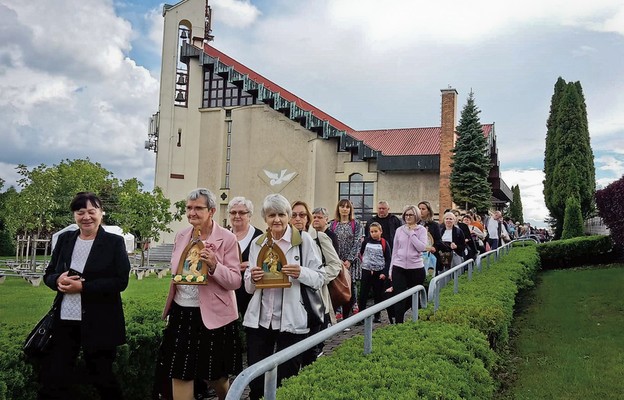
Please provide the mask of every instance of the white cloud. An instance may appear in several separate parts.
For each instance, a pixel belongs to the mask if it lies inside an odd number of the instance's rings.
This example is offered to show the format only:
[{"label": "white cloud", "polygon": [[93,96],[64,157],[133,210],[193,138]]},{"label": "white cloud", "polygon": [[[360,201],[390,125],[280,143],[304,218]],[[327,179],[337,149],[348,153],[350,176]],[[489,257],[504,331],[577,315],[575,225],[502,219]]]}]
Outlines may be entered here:
[{"label": "white cloud", "polygon": [[215,0],[210,3],[213,10],[213,15],[218,14],[220,20],[229,26],[241,28],[245,28],[254,23],[261,14],[260,10],[248,0]]},{"label": "white cloud", "polygon": [[523,207],[523,212],[524,220],[530,222],[533,226],[546,227],[544,220],[549,214],[544,202],[543,187],[543,183],[544,175],[543,171],[534,169],[522,170],[503,170],[501,173],[505,181],[510,186],[519,185],[520,191],[520,195]]},{"label": "white cloud", "polygon": [[130,23],[115,15],[111,2],[95,0],[67,0],[63,2],[33,1],[28,2],[0,0],[0,18],[17,32],[27,33],[14,36],[0,28],[0,118],[3,122],[0,172],[11,176],[9,167],[21,163],[31,166],[40,164],[53,165],[67,158],[90,158],[123,179],[137,177],[149,187],[153,182],[153,155],[142,148],[146,137],[148,117],[158,108],[158,81],[144,68],[128,57],[132,35]]}]

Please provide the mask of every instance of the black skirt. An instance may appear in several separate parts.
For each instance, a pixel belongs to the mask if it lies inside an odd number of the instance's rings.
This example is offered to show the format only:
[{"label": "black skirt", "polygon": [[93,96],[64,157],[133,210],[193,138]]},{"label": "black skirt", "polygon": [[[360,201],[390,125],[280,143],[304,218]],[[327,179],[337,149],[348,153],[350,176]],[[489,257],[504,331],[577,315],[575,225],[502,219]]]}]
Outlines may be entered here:
[{"label": "black skirt", "polygon": [[207,329],[203,324],[199,307],[182,307],[173,302],[170,312],[168,324],[164,331],[162,347],[162,364],[169,378],[185,380],[192,380],[199,379],[211,381],[237,374],[242,370],[242,344],[237,320],[217,329]]}]

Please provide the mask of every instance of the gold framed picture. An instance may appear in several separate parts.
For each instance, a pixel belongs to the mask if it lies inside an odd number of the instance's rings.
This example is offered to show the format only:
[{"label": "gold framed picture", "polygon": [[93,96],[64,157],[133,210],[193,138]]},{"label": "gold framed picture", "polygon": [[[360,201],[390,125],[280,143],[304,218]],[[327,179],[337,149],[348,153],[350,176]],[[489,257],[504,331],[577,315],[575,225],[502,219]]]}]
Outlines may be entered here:
[{"label": "gold framed picture", "polygon": [[196,229],[191,240],[182,253],[181,257],[174,275],[172,279],[175,284],[207,284],[208,268],[207,264],[200,260],[200,254],[204,246],[203,242],[198,238],[200,234],[198,229]]},{"label": "gold framed picture", "polygon": [[288,263],[282,250],[276,245],[273,242],[269,235],[268,241],[264,244],[259,253],[257,261],[257,266],[261,268],[264,272],[263,278],[259,281],[255,283],[256,288],[287,288],[292,286],[287,275],[286,275],[281,272],[282,267]]}]

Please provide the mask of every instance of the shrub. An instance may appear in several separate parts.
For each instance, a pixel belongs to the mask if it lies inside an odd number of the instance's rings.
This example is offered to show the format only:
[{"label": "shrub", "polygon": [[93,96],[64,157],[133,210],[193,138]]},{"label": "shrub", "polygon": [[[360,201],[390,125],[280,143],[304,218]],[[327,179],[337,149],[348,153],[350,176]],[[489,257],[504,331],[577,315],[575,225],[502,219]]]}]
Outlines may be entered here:
[{"label": "shrub", "polygon": [[494,350],[499,350],[508,342],[510,325],[512,321],[516,295],[519,291],[533,286],[535,275],[540,265],[535,246],[517,247],[509,254],[502,257],[490,267],[479,273],[474,273],[471,281],[467,281],[467,276],[463,275],[460,279],[459,292],[453,294],[453,285],[449,285],[440,292],[440,308],[434,313],[432,307],[421,311],[421,318],[436,321],[466,325],[479,330],[485,334]]},{"label": "shrub", "polygon": [[576,267],[574,266],[597,264],[611,261],[611,255],[613,248],[613,243],[611,237],[603,235],[594,235],[592,236],[580,237],[564,240],[559,240],[541,244],[536,247],[539,254],[543,269],[554,269]]},{"label": "shrub", "polygon": [[599,215],[609,229],[614,241],[620,246],[624,246],[624,175],[623,177],[607,186],[607,187],[596,192],[595,197]]},{"label": "shrub", "polygon": [[495,389],[495,384],[489,372],[496,360],[496,355],[489,347],[484,335],[476,330],[464,326],[425,322],[408,322],[373,331],[373,353],[363,355],[363,337],[359,336],[347,340],[329,356],[320,358],[312,365],[303,369],[297,376],[284,381],[283,386],[277,390],[277,399],[343,399],[354,398],[377,399],[478,399],[491,398]]},{"label": "shrub", "polygon": [[[163,304],[161,300],[151,302],[124,299],[127,335],[127,343],[119,348],[114,367],[123,390],[125,399],[144,399],[151,398],[151,393],[157,353],[161,339],[164,323],[160,318]],[[38,379],[35,368],[36,360],[27,360],[21,349],[25,337],[33,327],[27,324],[11,325],[1,323],[0,328],[0,381],[0,400],[19,399],[27,400],[36,398],[37,385]],[[79,398],[86,400],[99,398],[90,387],[78,387]],[[78,360],[78,365],[82,365],[82,360]]]},{"label": "shrub", "polygon": [[584,232],[583,219],[580,204],[575,196],[570,196],[566,201],[565,213],[562,234],[561,239],[568,239],[583,236]]}]

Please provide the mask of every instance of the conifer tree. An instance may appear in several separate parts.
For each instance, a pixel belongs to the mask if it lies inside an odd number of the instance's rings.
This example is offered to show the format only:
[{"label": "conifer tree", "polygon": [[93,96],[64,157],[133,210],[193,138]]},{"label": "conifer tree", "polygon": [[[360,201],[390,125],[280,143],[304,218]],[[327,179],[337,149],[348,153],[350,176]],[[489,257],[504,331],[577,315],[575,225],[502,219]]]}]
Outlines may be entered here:
[{"label": "conifer tree", "polygon": [[475,208],[480,212],[488,210],[491,205],[492,190],[488,178],[491,166],[488,150],[488,143],[483,133],[482,126],[479,119],[480,110],[476,107],[472,90],[468,97],[467,102],[462,111],[457,133],[458,138],[453,151],[450,180],[450,187],[453,201],[466,209]]},{"label": "conifer tree", "polygon": [[555,238],[561,237],[564,224],[566,202],[571,195],[580,202],[581,214],[584,218],[593,212],[593,199],[595,191],[595,171],[593,155],[590,142],[585,102],[580,82],[567,83],[560,77],[555,86],[555,93],[552,98],[551,113],[547,122],[547,131],[544,170],[545,174],[544,187],[545,203],[555,224]]},{"label": "conifer tree", "polygon": [[509,217],[515,222],[524,223],[523,218],[523,209],[519,185],[514,185],[516,186],[512,186],[513,199],[510,205],[509,213]]},{"label": "conifer tree", "polygon": [[575,196],[570,196],[566,201],[564,222],[562,232],[561,239],[568,239],[583,236],[584,234],[583,218],[581,212],[581,208],[579,202]]}]

